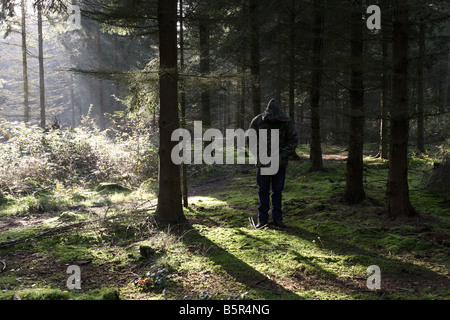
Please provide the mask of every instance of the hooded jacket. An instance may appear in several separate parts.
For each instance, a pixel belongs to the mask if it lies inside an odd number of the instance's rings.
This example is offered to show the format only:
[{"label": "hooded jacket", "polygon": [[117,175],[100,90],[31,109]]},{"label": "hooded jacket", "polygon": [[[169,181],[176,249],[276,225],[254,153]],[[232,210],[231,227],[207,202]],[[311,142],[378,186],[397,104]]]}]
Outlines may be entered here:
[{"label": "hooded jacket", "polygon": [[[287,167],[290,155],[295,152],[295,150],[298,144],[298,140],[297,131],[290,117],[284,114],[280,105],[277,100],[271,99],[263,113],[257,116],[251,121],[250,128],[255,129],[259,140],[258,129],[279,129],[279,144],[280,166]],[[270,132],[268,135],[268,148],[270,148]]]}]

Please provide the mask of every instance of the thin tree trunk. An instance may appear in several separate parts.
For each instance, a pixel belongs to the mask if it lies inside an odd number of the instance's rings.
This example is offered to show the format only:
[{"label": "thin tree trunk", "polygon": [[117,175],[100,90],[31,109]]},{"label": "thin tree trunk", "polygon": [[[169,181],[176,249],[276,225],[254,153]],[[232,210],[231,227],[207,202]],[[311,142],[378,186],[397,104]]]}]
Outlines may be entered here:
[{"label": "thin tree trunk", "polygon": [[314,8],[315,6],[313,33],[314,38],[313,43],[313,61],[312,82],[310,95],[311,111],[311,139],[310,154],[311,170],[322,170],[323,168],[322,150],[321,145],[320,122],[320,101],[323,65],[323,0],[314,0]]},{"label": "thin tree trunk", "polygon": [[90,76],[89,78],[89,98],[90,108],[89,112],[91,112],[91,107],[93,106],[94,102],[94,94],[93,89],[94,83],[93,85],[93,80]]},{"label": "thin tree trunk", "polygon": [[349,95],[350,101],[350,114],[349,135],[348,154],[346,170],[346,188],[344,197],[347,202],[353,203],[361,201],[365,198],[365,194],[363,186],[363,173],[364,165],[363,160],[364,128],[364,95],[363,72],[363,34],[365,26],[360,18],[361,1],[355,1],[356,4],[352,11],[351,18],[351,75]]},{"label": "thin tree trunk", "polygon": [[[283,105],[282,98],[282,77],[283,79],[282,72],[282,41],[278,40],[277,42],[276,49],[276,61],[277,59],[276,68],[276,81],[275,85],[276,89],[275,97],[278,102],[282,105]],[[280,30],[281,28],[281,10],[278,10],[277,15],[277,26]]]},{"label": "thin tree trunk", "polygon": [[40,98],[40,124],[41,128],[45,129],[46,123],[45,89],[44,68],[43,46],[42,13],[42,6],[39,2],[37,5],[38,19],[38,50],[39,72],[39,76]]},{"label": "thin tree trunk", "polygon": [[379,156],[383,159],[388,159],[389,137],[388,138],[389,133],[388,112],[389,108],[388,104],[389,88],[389,71],[390,69],[388,63],[388,43],[389,39],[388,30],[386,27],[382,29],[382,70],[383,68],[382,77],[382,91],[381,110],[380,133],[380,143]]},{"label": "thin tree trunk", "polygon": [[[448,98],[449,90],[449,81],[448,83],[449,75],[449,66],[448,61],[450,45],[449,41],[444,41],[442,52],[443,50],[443,54],[438,65],[438,88],[439,106],[438,106],[440,114],[447,112],[447,108],[449,107],[449,96]],[[448,40],[449,35],[448,31],[449,29],[450,22],[447,21],[447,27],[444,27],[444,35]]]},{"label": "thin tree trunk", "polygon": [[29,93],[28,69],[27,51],[26,28],[26,11],[25,0],[21,0],[21,10],[22,16],[21,21],[22,43],[22,55],[23,77],[24,99],[24,122],[27,123],[30,121]]},{"label": "thin tree trunk", "polygon": [[[180,58],[180,70],[182,74],[184,71],[184,35],[183,4],[183,0],[179,0],[179,21],[180,29],[179,36]],[[186,105],[185,82],[183,78],[180,82],[180,97],[181,119],[181,127],[185,129],[186,121]],[[183,204],[185,208],[188,208],[188,197],[187,178],[187,174],[186,165],[184,162],[182,165],[182,186]]]},{"label": "thin tree trunk", "polygon": [[75,111],[74,92],[74,85],[73,74],[70,74],[70,86],[69,90],[70,96],[71,114],[72,129],[76,127],[75,118]]},{"label": "thin tree trunk", "polygon": [[155,132],[157,131],[157,106],[155,105],[153,109],[152,126],[151,124],[152,128],[152,131]]},{"label": "thin tree trunk", "polygon": [[210,95],[209,83],[207,82],[205,78],[209,76],[211,70],[210,69],[210,27],[206,21],[205,22],[206,18],[202,18],[199,27],[200,56],[200,74],[204,77],[202,85],[201,98],[202,114],[202,118],[203,126],[207,128],[211,126]]},{"label": "thin tree trunk", "polygon": [[296,11],[295,13],[296,8],[295,3],[296,0],[291,0],[290,24],[289,53],[290,51],[289,58],[290,62],[289,79],[289,114],[290,118],[294,121],[295,120],[295,116],[294,112],[295,108],[295,53],[295,29]]},{"label": "thin tree trunk", "polygon": [[394,17],[392,47],[392,102],[390,110],[390,131],[391,137],[389,159],[389,167],[387,189],[387,201],[388,215],[393,219],[401,217],[410,217],[416,215],[416,212],[410,203],[408,185],[408,165],[407,158],[408,152],[407,148],[408,144],[409,117],[408,112],[408,27],[409,23],[408,6],[408,0],[396,0],[394,3]]},{"label": "thin tree trunk", "polygon": [[260,51],[259,28],[259,7],[258,0],[249,0],[250,42],[250,58],[251,80],[253,116],[257,116],[261,111],[261,98],[260,75]]},{"label": "thin tree trunk", "polygon": [[[103,80],[99,78],[98,81],[97,86],[98,92],[99,114],[99,125],[101,130],[105,130],[105,120],[104,99],[104,95]],[[102,58],[101,56],[102,54],[101,45],[101,37],[100,26],[98,26],[97,29],[96,39],[97,53],[97,63],[100,71]]]},{"label": "thin tree trunk", "polygon": [[177,44],[177,0],[158,0],[159,51],[160,63],[159,81],[160,103],[160,116],[159,120],[160,130],[159,167],[159,182],[158,203],[155,215],[156,221],[162,225],[174,225],[182,223],[186,221],[183,211],[182,200],[182,196],[180,184],[180,170],[179,166],[174,164],[171,158],[171,152],[178,142],[171,140],[172,132],[179,127],[178,104]]},{"label": "thin tree trunk", "polygon": [[[116,70],[114,71],[118,72],[119,70],[119,61],[118,63],[119,57],[119,44],[117,38],[117,36],[115,36],[114,39],[114,66]],[[114,111],[118,111],[119,109],[119,103],[118,99],[119,95],[119,82],[117,78],[114,82],[114,96],[115,94],[114,103]]]},{"label": "thin tree trunk", "polygon": [[246,92],[247,88],[246,83],[246,55],[244,54],[242,55],[241,56],[240,65],[239,88],[240,92],[239,93],[239,102],[238,111],[239,113],[237,119],[238,124],[238,128],[244,129],[245,125],[246,114],[245,110],[246,100]]},{"label": "thin tree trunk", "polygon": [[419,53],[417,69],[418,93],[417,100],[418,98],[417,105],[417,151],[421,153],[425,153],[424,138],[424,94],[423,71],[424,65],[425,43],[425,25],[422,20],[419,26]]}]

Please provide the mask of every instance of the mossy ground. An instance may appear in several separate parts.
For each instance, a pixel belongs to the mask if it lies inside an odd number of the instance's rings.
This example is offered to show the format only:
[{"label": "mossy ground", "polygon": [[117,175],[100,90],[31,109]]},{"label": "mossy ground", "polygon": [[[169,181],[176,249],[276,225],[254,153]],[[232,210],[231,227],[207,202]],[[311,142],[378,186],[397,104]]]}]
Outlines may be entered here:
[{"label": "mossy ground", "polygon": [[[190,190],[189,207],[185,212],[191,227],[182,230],[158,229],[153,225],[154,194],[142,190],[128,191],[71,190],[55,189],[9,200],[0,209],[0,243],[28,238],[22,242],[0,248],[0,258],[6,267],[0,274],[0,299],[10,299],[15,292],[23,299],[309,299],[449,299],[449,234],[450,226],[449,205],[423,188],[423,173],[431,169],[432,161],[428,158],[412,158],[410,162],[411,203],[423,215],[420,219],[398,222],[389,221],[385,214],[385,190],[388,162],[368,156],[365,160],[365,181],[366,199],[361,203],[350,205],[340,200],[345,184],[345,150],[334,147],[325,150],[325,171],[310,172],[307,160],[291,163],[288,169],[286,187],[283,195],[286,230],[269,227],[261,230],[253,229],[249,219],[256,219],[257,191],[254,168],[245,166],[208,167],[202,177],[208,176]],[[78,265],[81,269],[81,290],[69,290],[65,284],[69,276],[66,272],[68,265]],[[381,271],[381,290],[372,291],[367,288],[367,267],[377,264]],[[152,250],[144,258],[139,249],[144,246]],[[58,228],[59,232],[44,234],[52,228]],[[302,146],[299,150],[301,157],[306,148]]]}]

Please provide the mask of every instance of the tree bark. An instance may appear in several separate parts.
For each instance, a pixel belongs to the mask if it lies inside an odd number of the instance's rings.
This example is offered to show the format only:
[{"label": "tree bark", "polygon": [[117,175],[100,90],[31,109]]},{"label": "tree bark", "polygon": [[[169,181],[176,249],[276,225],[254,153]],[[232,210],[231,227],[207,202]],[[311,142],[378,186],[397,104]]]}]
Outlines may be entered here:
[{"label": "tree bark", "polygon": [[210,96],[210,92],[209,85],[206,80],[210,73],[210,28],[205,16],[200,23],[199,28],[200,55],[200,72],[203,78],[202,89],[201,94],[202,118],[203,126],[207,128],[211,126]]},{"label": "tree bark", "polygon": [[419,53],[417,69],[418,92],[417,101],[417,151],[421,153],[425,153],[424,138],[424,82],[423,71],[424,65],[425,43],[425,25],[423,21],[421,21],[419,27]]},{"label": "tree bark", "polygon": [[289,53],[290,51],[289,58],[290,65],[289,76],[289,115],[292,120],[295,121],[295,116],[294,112],[295,108],[295,29],[296,11],[295,0],[291,0],[290,15],[290,20]]},{"label": "tree bark", "polygon": [[72,128],[74,128],[76,127],[75,118],[75,111],[74,92],[74,85],[73,74],[70,74],[70,86],[69,90],[70,98],[71,112],[71,116]]},{"label": "tree bark", "polygon": [[42,7],[41,3],[37,3],[38,23],[38,50],[39,72],[39,76],[40,98],[40,124],[41,128],[45,129],[46,123],[45,88],[44,64],[43,49],[43,36],[42,23],[43,25],[42,18]]},{"label": "tree bark", "polygon": [[260,75],[260,52],[259,29],[259,9],[258,0],[249,0],[249,10],[250,32],[250,59],[252,99],[253,112],[253,116],[257,116],[261,111],[261,98]]},{"label": "tree bark", "polygon": [[323,0],[314,0],[314,17],[313,34],[314,38],[313,43],[313,63],[312,80],[310,96],[311,110],[311,139],[310,154],[311,170],[323,170],[323,165],[320,128],[320,101],[323,65]]},{"label": "tree bark", "polygon": [[364,95],[363,72],[363,34],[365,26],[360,18],[361,1],[354,1],[355,5],[352,11],[351,18],[351,42],[350,46],[351,52],[351,75],[349,95],[350,101],[350,113],[348,155],[346,170],[346,188],[344,198],[347,202],[354,203],[361,201],[365,198],[365,194],[363,184],[363,173],[364,165],[363,160],[364,128]]},{"label": "tree bark", "polygon": [[155,215],[156,221],[162,226],[182,224],[186,221],[183,210],[182,203],[182,197],[180,183],[180,167],[172,162],[171,155],[171,150],[179,143],[175,141],[171,141],[172,132],[179,127],[178,104],[177,44],[177,0],[158,0],[159,51],[160,65],[159,80],[160,102],[160,116],[159,120],[160,134],[159,163],[159,182],[158,203]]},{"label": "tree bark", "polygon": [[27,123],[30,121],[29,93],[28,69],[27,49],[26,30],[26,11],[25,0],[21,0],[21,10],[22,16],[21,20],[22,52],[23,79],[24,99],[24,122]]},{"label": "tree bark", "polygon": [[236,128],[240,128],[243,129],[245,126],[245,111],[246,93],[246,89],[245,68],[245,59],[243,55],[242,58],[240,69],[241,74],[239,77],[239,96],[238,111],[238,115],[237,119],[238,127]]},{"label": "tree bark", "polygon": [[[450,91],[449,82],[449,53],[450,45],[449,40],[444,42],[442,50],[443,52],[442,57],[440,57],[440,61],[438,65],[438,93],[439,103],[438,107],[439,109],[439,113],[442,114],[448,112],[449,102],[449,97],[448,95]],[[447,25],[444,29],[443,36],[448,39],[449,35],[449,29],[450,23],[447,19]]]},{"label": "tree bark", "polygon": [[[184,29],[183,4],[183,0],[179,0],[179,23],[180,27],[179,37],[180,59],[180,70],[182,74],[184,71],[184,32],[183,27]],[[180,98],[181,120],[181,127],[185,129],[186,121],[186,105],[185,82],[183,78],[180,82]],[[188,208],[188,196],[187,179],[187,175],[186,164],[182,163],[182,186],[183,204],[185,208]]]},{"label": "tree bark", "polygon": [[381,109],[380,132],[380,141],[379,156],[383,159],[388,159],[389,142],[389,127],[388,112],[389,108],[388,104],[389,100],[389,70],[390,70],[388,62],[388,40],[389,42],[388,28],[383,26],[382,31],[382,78]]},{"label": "tree bark", "polygon": [[[275,98],[282,106],[284,105],[282,99],[283,82],[282,57],[282,41],[278,40],[276,44],[276,60],[277,62],[275,68],[276,68],[275,91]],[[281,20],[281,10],[277,10],[277,28],[281,30],[282,25]]]},{"label": "tree bark", "polygon": [[[105,130],[105,120],[104,99],[104,95],[103,80],[99,77],[97,84],[98,93],[99,113],[99,126],[101,130]],[[97,55],[97,65],[100,72],[102,58],[101,41],[101,35],[100,26],[98,26],[97,29],[96,37]]]},{"label": "tree bark", "polygon": [[408,109],[408,29],[409,23],[408,4],[408,0],[396,0],[394,3],[394,16],[392,46],[392,102],[390,110],[390,129],[391,137],[389,157],[389,167],[387,189],[387,205],[389,217],[393,219],[411,217],[417,215],[410,202],[408,184],[408,167],[407,154],[409,122]]},{"label": "tree bark", "polygon": [[[115,71],[119,73],[119,56],[120,54],[119,49],[119,45],[118,40],[116,35],[114,38],[114,63]],[[119,81],[117,78],[114,82],[114,93],[115,97],[113,102],[114,104],[114,111],[118,111],[119,109],[119,103],[118,99],[119,95]]]}]

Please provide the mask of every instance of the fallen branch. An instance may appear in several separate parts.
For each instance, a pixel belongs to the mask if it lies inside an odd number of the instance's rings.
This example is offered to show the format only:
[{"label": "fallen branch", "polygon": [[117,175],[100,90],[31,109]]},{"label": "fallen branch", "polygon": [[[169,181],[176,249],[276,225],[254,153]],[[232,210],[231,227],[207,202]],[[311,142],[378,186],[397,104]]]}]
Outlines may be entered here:
[{"label": "fallen branch", "polygon": [[249,217],[249,220],[251,225],[253,229],[256,229],[256,226],[252,218],[253,217]]},{"label": "fallen branch", "polygon": [[239,250],[243,248],[249,244],[250,243],[246,243],[241,246],[237,248]]},{"label": "fallen branch", "polygon": [[115,219],[123,217],[130,217],[130,215],[125,213],[126,214],[122,214],[106,218],[99,218],[91,220],[79,222],[63,226],[59,226],[41,231],[37,235],[33,236],[9,241],[0,243],[0,248],[2,248],[22,243],[44,236],[53,235],[65,232],[74,228],[82,227],[84,225],[107,220]]},{"label": "fallen branch", "polygon": [[80,226],[85,224],[88,222],[79,222],[81,223],[76,223],[69,225],[61,227],[56,227],[49,229],[44,230],[42,231],[38,234],[34,236],[25,238],[18,239],[0,243],[0,248],[2,248],[14,245],[25,242],[41,237],[45,235],[54,234],[60,233],[72,228]]}]

